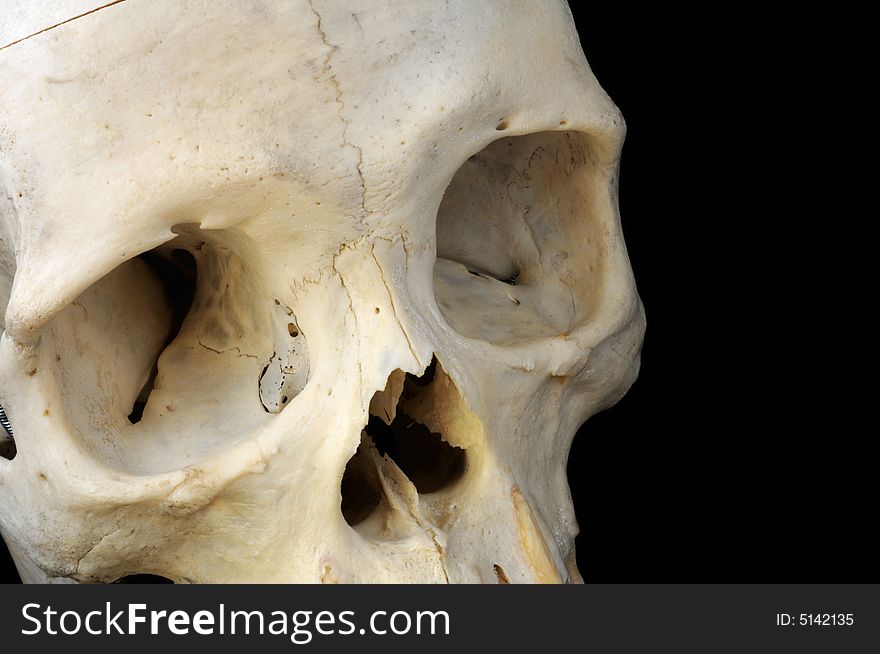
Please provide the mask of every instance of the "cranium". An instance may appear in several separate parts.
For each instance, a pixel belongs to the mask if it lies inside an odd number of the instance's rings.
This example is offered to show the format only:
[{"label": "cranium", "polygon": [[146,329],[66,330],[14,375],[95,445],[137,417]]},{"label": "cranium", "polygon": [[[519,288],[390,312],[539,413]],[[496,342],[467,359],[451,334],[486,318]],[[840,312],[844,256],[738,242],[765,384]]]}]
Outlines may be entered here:
[{"label": "cranium", "polygon": [[12,432],[0,461],[0,527],[25,581],[101,582],[146,572],[182,582],[550,582],[579,580],[573,545],[577,531],[564,469],[571,439],[583,420],[619,399],[636,377],[644,320],[619,225],[615,179],[625,124],[587,65],[564,2],[360,0],[163,1],[34,0],[3,9],[0,25],[0,309],[6,309],[0,346],[0,400]]}]

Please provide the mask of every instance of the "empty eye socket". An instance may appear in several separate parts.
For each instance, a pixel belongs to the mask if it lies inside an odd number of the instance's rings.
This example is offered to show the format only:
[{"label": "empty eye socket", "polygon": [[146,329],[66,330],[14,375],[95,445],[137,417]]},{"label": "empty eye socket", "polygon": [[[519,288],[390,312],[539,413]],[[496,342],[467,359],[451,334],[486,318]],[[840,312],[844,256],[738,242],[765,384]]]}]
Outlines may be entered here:
[{"label": "empty eye socket", "polygon": [[463,163],[446,189],[437,217],[437,260],[434,273],[436,298],[441,311],[453,328],[467,336],[504,344],[566,333],[578,327],[589,316],[597,300],[601,279],[605,229],[616,213],[609,191],[610,173],[598,164],[588,134],[561,130],[499,139]]},{"label": "empty eye socket", "polygon": [[178,238],[119,266],[84,292],[50,321],[44,349],[61,393],[61,412],[92,455],[109,465],[138,473],[174,470],[222,451],[248,438],[274,414],[289,406],[308,381],[309,365],[306,339],[292,309],[262,286],[263,279],[256,267],[259,258],[249,237],[236,230],[201,230],[196,224],[175,225]]}]

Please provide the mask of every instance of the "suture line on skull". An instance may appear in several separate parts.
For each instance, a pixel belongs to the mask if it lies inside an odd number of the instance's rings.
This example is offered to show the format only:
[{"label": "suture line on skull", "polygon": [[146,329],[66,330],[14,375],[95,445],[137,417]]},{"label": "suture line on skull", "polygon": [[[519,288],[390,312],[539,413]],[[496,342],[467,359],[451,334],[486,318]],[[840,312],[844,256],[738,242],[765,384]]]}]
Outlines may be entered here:
[{"label": "suture line on skull", "polygon": [[8,43],[0,46],[1,51],[31,38],[52,30],[84,17],[125,1],[126,0],[112,0],[112,1],[100,6],[42,29]]}]

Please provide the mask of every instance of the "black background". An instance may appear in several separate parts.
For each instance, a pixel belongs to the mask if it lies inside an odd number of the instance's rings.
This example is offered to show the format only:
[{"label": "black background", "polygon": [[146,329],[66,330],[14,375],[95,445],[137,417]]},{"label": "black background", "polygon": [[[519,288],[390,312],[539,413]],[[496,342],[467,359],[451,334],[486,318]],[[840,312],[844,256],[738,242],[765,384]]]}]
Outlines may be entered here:
[{"label": "black background", "polygon": [[570,457],[569,478],[582,531],[578,539],[579,568],[588,582],[877,582],[876,457],[868,445],[875,431],[859,418],[861,408],[873,406],[869,354],[875,336],[859,333],[866,300],[849,293],[862,277],[851,235],[865,210],[848,205],[857,160],[850,161],[844,147],[860,140],[858,119],[849,112],[853,94],[842,71],[850,64],[835,60],[848,33],[830,12],[770,12],[743,4],[710,10],[635,9],[628,3],[571,3],[585,52],[598,79],[624,113],[628,127],[621,168],[620,199],[625,236],[648,320],[640,378],[620,404],[590,420],[579,432]]},{"label": "black background", "polygon": [[[651,9],[626,3],[570,3],[587,57],[598,79],[624,113],[629,128],[620,171],[620,198],[625,236],[648,319],[640,378],[620,404],[590,420],[578,433],[569,460],[569,479],[582,532],[577,541],[579,567],[587,582],[875,582],[880,580],[876,559],[873,465],[864,449],[869,433],[852,421],[852,407],[861,401],[839,362],[864,348],[814,331],[830,314],[853,320],[823,279],[824,258],[811,254],[833,248],[833,229],[815,237],[816,219],[826,210],[814,190],[822,183],[816,171],[828,166],[812,147],[829,136],[810,122],[827,88],[820,56],[787,36],[798,31],[797,15],[774,21],[760,11]],[[9,560],[0,565],[0,581],[18,580]]]}]

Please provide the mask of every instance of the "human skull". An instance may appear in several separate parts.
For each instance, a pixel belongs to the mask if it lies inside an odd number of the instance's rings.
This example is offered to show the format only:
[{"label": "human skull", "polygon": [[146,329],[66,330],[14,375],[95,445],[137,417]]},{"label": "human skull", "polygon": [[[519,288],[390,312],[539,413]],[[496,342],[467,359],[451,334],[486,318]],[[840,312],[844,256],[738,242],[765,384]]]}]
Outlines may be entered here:
[{"label": "human skull", "polygon": [[489,0],[260,0],[3,2],[0,27],[0,309],[5,307],[0,344],[0,400],[10,432],[0,463],[0,527],[25,581],[103,582],[145,572],[181,582],[579,582],[573,549],[577,528],[565,475],[569,445],[582,421],[619,399],[636,377],[644,320],[619,225],[615,180],[625,123],[588,68],[566,3]]}]

